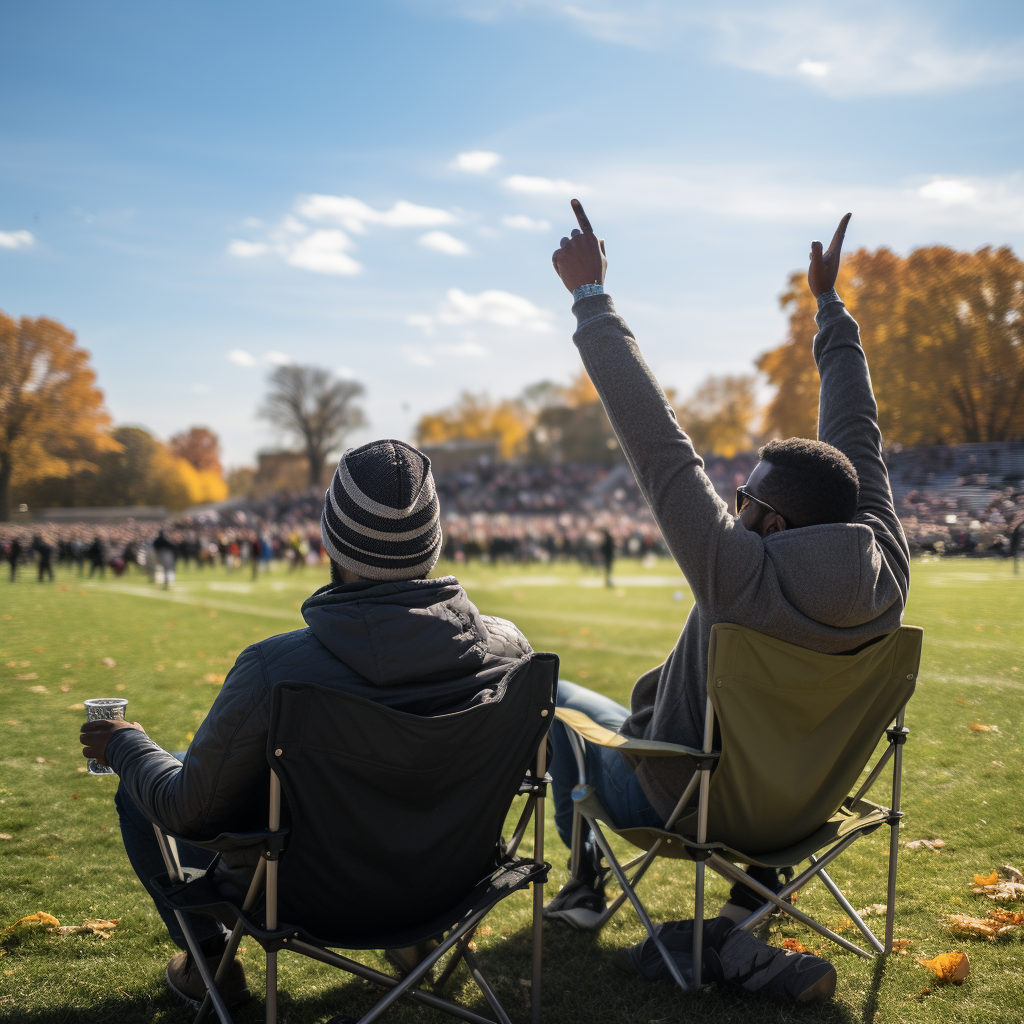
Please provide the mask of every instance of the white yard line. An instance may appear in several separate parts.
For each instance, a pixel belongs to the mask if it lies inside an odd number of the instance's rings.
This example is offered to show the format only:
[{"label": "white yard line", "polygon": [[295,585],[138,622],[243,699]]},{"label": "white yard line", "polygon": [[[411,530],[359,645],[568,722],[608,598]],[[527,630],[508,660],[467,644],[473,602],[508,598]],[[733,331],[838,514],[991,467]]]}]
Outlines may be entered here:
[{"label": "white yard line", "polygon": [[143,597],[181,604],[208,608],[213,610],[278,619],[283,619],[301,623],[301,617],[297,611],[290,611],[249,604],[239,604],[212,598],[193,596],[172,590],[154,589],[123,584],[95,584],[82,584],[96,591],[113,592],[135,597]]}]

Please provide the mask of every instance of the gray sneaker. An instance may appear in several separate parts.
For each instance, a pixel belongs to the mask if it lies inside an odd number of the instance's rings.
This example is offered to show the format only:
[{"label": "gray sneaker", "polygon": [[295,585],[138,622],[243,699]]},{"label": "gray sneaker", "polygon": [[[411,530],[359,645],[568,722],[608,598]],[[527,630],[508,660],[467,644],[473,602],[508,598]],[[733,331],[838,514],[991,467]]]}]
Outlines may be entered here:
[{"label": "gray sneaker", "polygon": [[828,1000],[834,995],[837,979],[835,968],[828,961],[808,953],[800,953],[769,945],[745,931],[733,929],[717,949],[722,975],[720,980],[739,986],[745,991],[801,1004]]},{"label": "gray sneaker", "polygon": [[603,892],[598,891],[578,879],[570,879],[543,911],[544,918],[550,920],[561,920],[580,930],[595,930],[601,917],[606,908],[606,901]]}]

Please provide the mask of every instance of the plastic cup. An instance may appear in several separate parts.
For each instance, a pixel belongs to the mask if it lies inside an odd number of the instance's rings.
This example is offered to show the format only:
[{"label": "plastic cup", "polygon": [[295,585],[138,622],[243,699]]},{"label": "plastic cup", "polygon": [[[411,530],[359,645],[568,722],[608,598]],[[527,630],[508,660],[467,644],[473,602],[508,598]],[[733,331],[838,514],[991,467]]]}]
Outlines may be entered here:
[{"label": "plastic cup", "polygon": [[[125,720],[125,711],[128,701],[123,698],[92,698],[84,701],[87,712],[87,720],[91,722],[101,720]],[[113,768],[99,764],[95,759],[89,758],[87,762],[88,772],[93,775],[105,775],[114,774]]]}]

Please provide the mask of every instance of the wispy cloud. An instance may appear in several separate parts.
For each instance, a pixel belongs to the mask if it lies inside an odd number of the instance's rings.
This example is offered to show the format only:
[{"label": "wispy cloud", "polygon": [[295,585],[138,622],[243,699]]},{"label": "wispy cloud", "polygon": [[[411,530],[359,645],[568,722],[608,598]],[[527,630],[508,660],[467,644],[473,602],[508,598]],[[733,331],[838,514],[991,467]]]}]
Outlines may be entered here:
[{"label": "wispy cloud", "polygon": [[0,231],[0,248],[4,248],[13,250],[29,248],[35,245],[36,240],[32,233],[22,229],[9,232],[5,231]]},{"label": "wispy cloud", "polygon": [[586,187],[575,184],[565,179],[516,174],[505,178],[502,183],[508,190],[522,194],[540,196],[554,196],[561,197],[586,194]]},{"label": "wispy cloud", "polygon": [[260,361],[265,365],[274,366],[291,365],[294,361],[289,355],[276,350],[272,350],[265,353],[261,360],[246,350],[237,348],[229,351],[226,355],[226,360],[237,366],[248,369],[255,368]]},{"label": "wispy cloud", "polygon": [[515,230],[542,232],[550,230],[551,226],[550,221],[543,219],[535,219],[523,214],[517,215],[510,215],[501,217],[501,223],[506,227]]},{"label": "wispy cloud", "polygon": [[454,327],[475,323],[480,323],[506,328],[515,328],[532,332],[546,332],[551,330],[554,314],[550,311],[539,307],[524,297],[500,290],[486,290],[474,295],[457,288],[452,288],[447,291],[444,299],[433,314],[420,313],[407,316],[405,323],[418,328],[428,335],[434,335],[439,325]]},{"label": "wispy cloud", "polygon": [[348,276],[359,274],[363,266],[347,253],[355,247],[348,236],[339,229],[319,229],[293,243],[280,246],[285,261],[291,266],[320,273]]},{"label": "wispy cloud", "polygon": [[498,153],[487,151],[474,150],[457,154],[452,163],[453,168],[464,172],[476,174],[484,174],[495,167],[502,159]]},{"label": "wispy cloud", "polygon": [[377,210],[355,197],[314,194],[300,197],[296,204],[296,214],[312,222],[336,224],[354,233],[364,234],[368,225],[381,225],[393,228],[432,227],[452,224],[457,219],[447,210],[419,205],[403,200],[396,201],[389,210]]},{"label": "wispy cloud", "polygon": [[469,248],[464,242],[448,233],[440,230],[435,230],[422,235],[418,240],[420,245],[432,250],[449,255],[459,256],[468,254]]},{"label": "wispy cloud", "polygon": [[533,17],[566,21],[582,33],[610,44],[644,49],[685,48],[707,60],[779,78],[790,78],[837,96],[926,93],[1022,79],[1024,75],[1020,36],[977,40],[957,28],[942,10],[918,0],[865,0],[855,7],[822,8],[805,0],[726,0],[714,5],[684,5],[675,0],[586,0],[553,4],[545,0],[481,0],[460,12],[479,21],[506,17]]},{"label": "wispy cloud", "polygon": [[232,349],[226,355],[227,360],[237,366],[245,368],[253,368],[256,364],[256,358],[250,353],[241,349]]}]

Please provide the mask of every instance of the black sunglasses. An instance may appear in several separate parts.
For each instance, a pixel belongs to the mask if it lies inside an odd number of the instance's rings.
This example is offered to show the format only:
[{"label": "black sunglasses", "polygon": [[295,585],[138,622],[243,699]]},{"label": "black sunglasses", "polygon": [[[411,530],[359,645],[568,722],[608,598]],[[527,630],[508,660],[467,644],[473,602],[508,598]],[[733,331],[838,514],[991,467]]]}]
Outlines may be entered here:
[{"label": "black sunglasses", "polygon": [[776,509],[766,502],[758,498],[749,492],[744,484],[736,488],[736,495],[735,504],[737,517],[741,514],[744,507],[748,501],[752,501],[760,505],[779,516],[785,521],[785,517],[778,513]]}]

